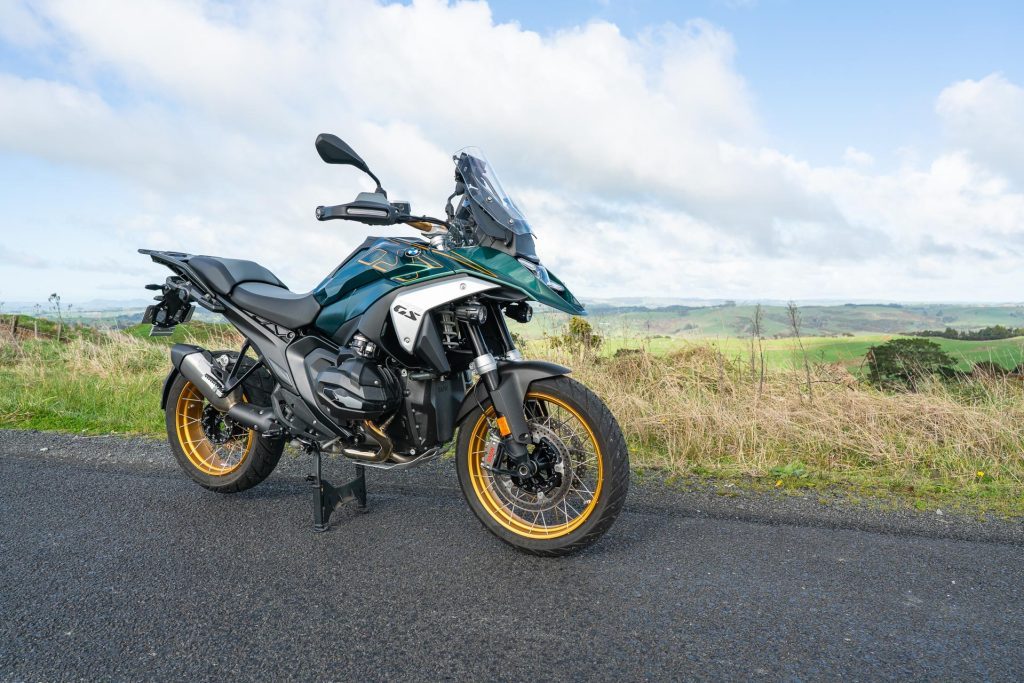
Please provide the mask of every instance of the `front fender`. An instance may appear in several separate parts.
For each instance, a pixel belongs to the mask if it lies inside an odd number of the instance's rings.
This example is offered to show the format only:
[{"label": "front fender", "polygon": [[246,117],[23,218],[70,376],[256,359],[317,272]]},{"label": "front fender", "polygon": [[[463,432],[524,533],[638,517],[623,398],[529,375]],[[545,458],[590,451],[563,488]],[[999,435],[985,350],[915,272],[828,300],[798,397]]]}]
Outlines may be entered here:
[{"label": "front fender", "polygon": [[[497,391],[503,393],[508,392],[505,405],[523,405],[530,385],[537,380],[570,374],[571,369],[549,361],[507,361],[499,364],[498,371],[500,379]],[[478,381],[464,398],[457,413],[456,424],[460,424],[475,407],[489,405],[490,399],[486,386]]]}]

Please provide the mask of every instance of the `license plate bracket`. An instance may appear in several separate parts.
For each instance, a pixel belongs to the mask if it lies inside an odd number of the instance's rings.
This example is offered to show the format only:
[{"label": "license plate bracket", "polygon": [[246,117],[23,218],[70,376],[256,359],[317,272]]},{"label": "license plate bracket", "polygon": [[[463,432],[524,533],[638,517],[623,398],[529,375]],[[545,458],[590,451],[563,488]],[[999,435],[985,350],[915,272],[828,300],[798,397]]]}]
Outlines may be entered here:
[{"label": "license plate bracket", "polygon": [[179,295],[178,291],[173,291],[166,294],[154,304],[147,307],[142,319],[143,323],[152,325],[149,336],[167,336],[173,333],[174,328],[179,324],[187,323],[192,317],[195,307],[187,298],[183,300]]}]

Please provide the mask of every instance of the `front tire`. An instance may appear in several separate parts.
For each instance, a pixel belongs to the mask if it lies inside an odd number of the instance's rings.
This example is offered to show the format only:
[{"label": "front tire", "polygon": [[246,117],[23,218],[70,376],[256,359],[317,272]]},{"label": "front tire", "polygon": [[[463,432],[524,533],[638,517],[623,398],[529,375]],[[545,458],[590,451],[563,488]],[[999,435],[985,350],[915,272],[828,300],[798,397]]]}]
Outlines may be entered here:
[{"label": "front tire", "polygon": [[628,451],[619,425],[601,399],[583,385],[566,376],[534,381],[527,394],[525,408],[534,438],[530,456],[539,464],[538,474],[528,480],[492,471],[486,458],[496,458],[496,469],[505,469],[495,448],[498,438],[493,407],[477,408],[462,421],[457,442],[456,463],[461,490],[474,513],[489,531],[520,550],[537,555],[554,556],[567,554],[593,543],[610,528],[624,504],[629,482]]},{"label": "front tire", "polygon": [[193,384],[180,374],[171,386],[165,410],[165,419],[169,443],[179,465],[191,479],[207,489],[222,493],[235,493],[254,487],[268,477],[280,460],[285,444],[283,439],[270,439],[224,420],[224,415],[212,407]]}]

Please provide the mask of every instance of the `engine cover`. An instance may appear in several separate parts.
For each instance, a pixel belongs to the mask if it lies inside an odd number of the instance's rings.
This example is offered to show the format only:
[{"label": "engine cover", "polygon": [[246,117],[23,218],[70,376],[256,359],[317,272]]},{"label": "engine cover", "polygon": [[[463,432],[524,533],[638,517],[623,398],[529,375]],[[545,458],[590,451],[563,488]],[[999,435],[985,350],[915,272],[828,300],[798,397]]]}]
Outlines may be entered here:
[{"label": "engine cover", "polygon": [[316,391],[333,416],[340,419],[372,419],[397,409],[402,397],[401,386],[395,374],[372,359],[344,353],[338,359],[337,365],[323,369],[316,375]]}]

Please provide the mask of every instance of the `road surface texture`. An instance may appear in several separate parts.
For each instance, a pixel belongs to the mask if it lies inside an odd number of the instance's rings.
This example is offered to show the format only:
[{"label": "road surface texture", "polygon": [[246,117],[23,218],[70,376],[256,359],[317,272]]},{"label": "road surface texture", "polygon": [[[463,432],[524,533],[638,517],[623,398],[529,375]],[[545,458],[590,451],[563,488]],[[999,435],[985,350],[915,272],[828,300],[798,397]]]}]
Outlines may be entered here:
[{"label": "road surface texture", "polygon": [[[370,513],[340,514],[328,534],[311,533],[311,492],[304,480],[307,461],[289,458],[261,487],[232,497],[210,493],[186,480],[161,442],[0,431],[0,680],[133,679],[356,680],[693,680],[1024,680],[1024,536],[1018,523],[953,520],[951,515],[880,512],[777,495],[745,494],[732,498],[699,491],[680,492],[649,482],[634,485],[622,516],[605,539],[581,554],[559,560],[522,555],[485,532],[463,502],[450,460],[396,475],[369,473]],[[349,466],[332,460],[325,469],[339,483]]]}]

